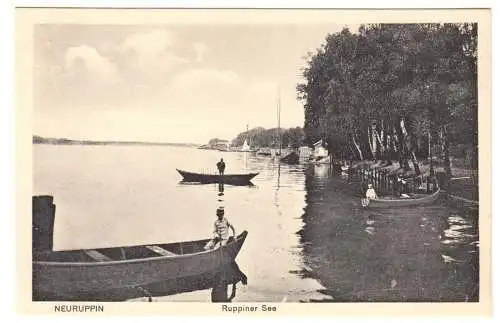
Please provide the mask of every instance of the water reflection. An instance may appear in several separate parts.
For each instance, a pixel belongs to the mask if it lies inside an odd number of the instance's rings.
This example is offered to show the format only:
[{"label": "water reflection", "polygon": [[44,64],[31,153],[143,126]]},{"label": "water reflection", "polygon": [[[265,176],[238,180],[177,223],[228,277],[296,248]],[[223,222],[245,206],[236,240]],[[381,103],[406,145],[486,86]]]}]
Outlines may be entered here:
[{"label": "water reflection", "polygon": [[156,301],[159,297],[169,296],[197,291],[211,290],[211,295],[205,300],[215,302],[229,302],[236,296],[238,283],[247,284],[247,276],[240,269],[238,265],[234,262],[215,271],[201,275],[163,281],[157,283],[139,286],[133,286],[92,294],[68,295],[36,295],[35,300],[40,301],[97,301],[101,302],[132,301]]},{"label": "water reflection", "polygon": [[[251,279],[251,285],[242,289],[238,282],[233,296],[233,279],[213,273],[207,276],[167,282],[141,290],[133,287],[110,296],[88,297],[88,300],[147,300],[146,290],[154,300],[171,301],[181,300],[208,301],[212,300],[269,302],[285,300],[290,302],[323,300],[336,301],[461,301],[478,299],[479,265],[477,213],[460,212],[440,204],[403,210],[367,210],[359,208],[359,196],[363,193],[353,179],[333,175],[330,165],[280,165],[268,157],[237,153],[224,153],[229,169],[235,173],[259,172],[253,183],[243,185],[182,183],[174,167],[182,165],[189,169],[202,169],[220,158],[220,152],[181,148],[141,148],[109,147],[57,147],[38,145],[35,150],[34,192],[53,192],[58,200],[58,226],[54,244],[59,248],[81,248],[93,245],[118,245],[150,243],[160,241],[186,241],[207,236],[215,219],[213,208],[225,203],[229,219],[237,228],[249,230],[249,236],[237,259]],[[124,161],[120,167],[116,166],[115,160]],[[74,187],[68,191],[68,178]],[[115,228],[118,220],[121,228]]]},{"label": "water reflection", "polygon": [[319,188],[324,188],[328,182],[328,178],[332,175],[332,169],[330,165],[331,164],[315,164],[314,166],[313,164],[314,171],[315,185]]},{"label": "water reflection", "polygon": [[373,219],[373,215],[370,214],[367,219],[366,222],[366,226],[364,231],[368,234],[370,235],[374,235],[375,233],[375,220]]},{"label": "water reflection", "polygon": [[220,183],[222,182],[216,183],[218,182],[211,183],[207,183],[191,182],[182,180],[178,182],[178,185],[183,186],[200,186],[211,185],[215,184],[219,186],[222,185],[222,190],[224,187],[224,185],[227,185],[239,187],[255,187],[255,184],[250,181],[237,183],[238,182],[232,183],[234,182],[228,183]]},{"label": "water reflection", "polygon": [[451,246],[458,246],[462,244],[474,242],[477,238],[477,235],[474,231],[474,226],[468,221],[462,217],[458,215],[450,215],[447,220],[448,225],[447,229],[443,230],[442,239],[441,243]]},{"label": "water reflection", "polygon": [[[477,215],[473,211],[453,209],[439,204],[423,207],[391,209],[377,211],[360,209],[355,197],[357,193],[356,189],[340,177],[330,175],[326,168],[315,167],[307,170],[306,185],[306,208],[303,216],[304,226],[299,233],[305,270],[296,273],[304,278],[310,277],[318,280],[323,287],[319,292],[329,296],[328,300],[333,302],[402,301],[478,301],[479,272],[478,249],[477,245],[478,235]],[[317,301],[311,298],[303,301]]]},{"label": "water reflection", "polygon": [[[241,281],[243,285],[247,285],[247,277],[244,273],[240,271],[239,267],[234,263],[227,270],[216,273],[213,284],[211,295],[211,302],[231,302],[236,295],[236,289],[237,283]],[[230,286],[230,292],[228,295],[228,289]]]},{"label": "water reflection", "polygon": [[[218,186],[218,196],[221,197],[224,195],[224,183],[219,183]],[[221,198],[217,201],[222,201],[222,198]]]}]

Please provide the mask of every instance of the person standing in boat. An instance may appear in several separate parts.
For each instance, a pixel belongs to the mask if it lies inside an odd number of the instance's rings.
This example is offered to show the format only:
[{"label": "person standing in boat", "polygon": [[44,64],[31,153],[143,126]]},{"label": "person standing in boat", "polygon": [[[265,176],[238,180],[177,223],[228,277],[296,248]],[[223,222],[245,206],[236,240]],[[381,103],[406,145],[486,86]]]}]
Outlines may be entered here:
[{"label": "person standing in boat", "polygon": [[219,175],[224,175],[225,167],[226,166],[224,160],[223,162],[223,158],[221,158],[221,159],[216,165],[218,169],[219,173]]},{"label": "person standing in boat", "polygon": [[222,246],[226,245],[229,241],[230,238],[229,233],[229,229],[231,229],[233,234],[232,238],[236,238],[236,231],[233,225],[229,223],[227,219],[224,215],[224,209],[220,207],[216,210],[217,219],[214,223],[213,239],[210,240],[204,248],[207,250],[212,249],[218,244]]}]

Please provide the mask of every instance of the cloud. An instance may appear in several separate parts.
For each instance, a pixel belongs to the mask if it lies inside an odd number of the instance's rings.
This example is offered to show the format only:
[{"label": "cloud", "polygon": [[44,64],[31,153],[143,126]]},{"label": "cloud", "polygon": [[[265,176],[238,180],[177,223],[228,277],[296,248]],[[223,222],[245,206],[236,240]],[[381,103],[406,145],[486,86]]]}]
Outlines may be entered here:
[{"label": "cloud", "polygon": [[197,56],[196,55],[196,60],[197,62],[201,62],[203,60],[204,56],[207,52],[208,51],[208,47],[205,43],[201,42],[196,42],[192,44],[194,50]]},{"label": "cloud", "polygon": [[119,47],[119,52],[123,55],[125,55],[126,61],[131,67],[143,73],[152,75],[160,73],[165,73],[170,71],[176,66],[180,64],[187,63],[187,59],[180,57],[174,53],[173,48],[175,44],[175,38],[172,33],[165,29],[157,29],[147,32],[135,33],[126,38]]},{"label": "cloud", "polygon": [[67,72],[74,74],[86,73],[95,80],[101,82],[111,82],[116,81],[118,72],[116,65],[107,58],[100,55],[97,50],[93,47],[84,45],[68,48],[65,53],[65,63],[64,67]]}]

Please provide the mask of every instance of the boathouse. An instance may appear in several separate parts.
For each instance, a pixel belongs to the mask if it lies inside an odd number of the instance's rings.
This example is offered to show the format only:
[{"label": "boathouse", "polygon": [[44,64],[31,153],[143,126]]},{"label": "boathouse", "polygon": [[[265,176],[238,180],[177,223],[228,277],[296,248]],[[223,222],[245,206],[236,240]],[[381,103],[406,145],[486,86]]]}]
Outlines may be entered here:
[{"label": "boathouse", "polygon": [[325,142],[321,139],[313,144],[314,148],[313,154],[315,158],[327,157],[328,156],[328,152],[326,148],[325,147]]}]

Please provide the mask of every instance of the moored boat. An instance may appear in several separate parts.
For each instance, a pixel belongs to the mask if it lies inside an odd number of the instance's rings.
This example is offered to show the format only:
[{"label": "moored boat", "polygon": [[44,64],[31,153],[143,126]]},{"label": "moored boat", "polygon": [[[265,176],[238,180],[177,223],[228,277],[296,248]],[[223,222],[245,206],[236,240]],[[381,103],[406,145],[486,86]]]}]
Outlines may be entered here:
[{"label": "moored boat", "polygon": [[82,293],[94,293],[114,289],[138,286],[212,272],[221,267],[233,263],[241,248],[248,234],[244,230],[238,237],[224,246],[210,250],[203,250],[209,239],[174,243],[110,248],[57,251],[48,250],[33,252],[33,290],[39,293],[44,293],[67,295]]},{"label": "moored boat", "polygon": [[211,183],[241,184],[245,184],[250,182],[253,178],[260,173],[238,174],[226,174],[222,175],[216,174],[206,174],[190,172],[178,169],[177,170],[183,178],[184,181],[188,182]]},{"label": "moored boat", "polygon": [[257,150],[256,154],[260,156],[271,156],[272,154],[271,149],[267,148],[261,148]]},{"label": "moored boat", "polygon": [[377,199],[371,199],[369,200],[365,198],[362,199],[362,206],[370,208],[380,208],[403,207],[408,207],[424,205],[429,204],[435,201],[439,197],[440,193],[439,187],[436,191],[430,194],[413,194],[406,198],[397,197],[391,198],[386,197]]},{"label": "moored boat", "polygon": [[300,160],[298,153],[292,152],[280,159],[280,161],[287,164],[294,165],[299,164]]},{"label": "moored boat", "polygon": [[313,159],[312,163],[315,164],[319,165],[320,164],[329,164],[331,163],[330,156],[326,156],[322,157],[317,157]]},{"label": "moored boat", "polygon": [[225,245],[214,249],[207,250],[203,249],[209,239],[171,243],[154,244],[119,247],[53,251],[53,230],[56,210],[53,197],[48,196],[32,196],[32,300],[44,299],[40,295],[52,295],[59,298],[77,294],[96,293],[123,288],[131,288],[173,279],[212,273],[220,268],[234,262],[247,236],[246,230]]}]

